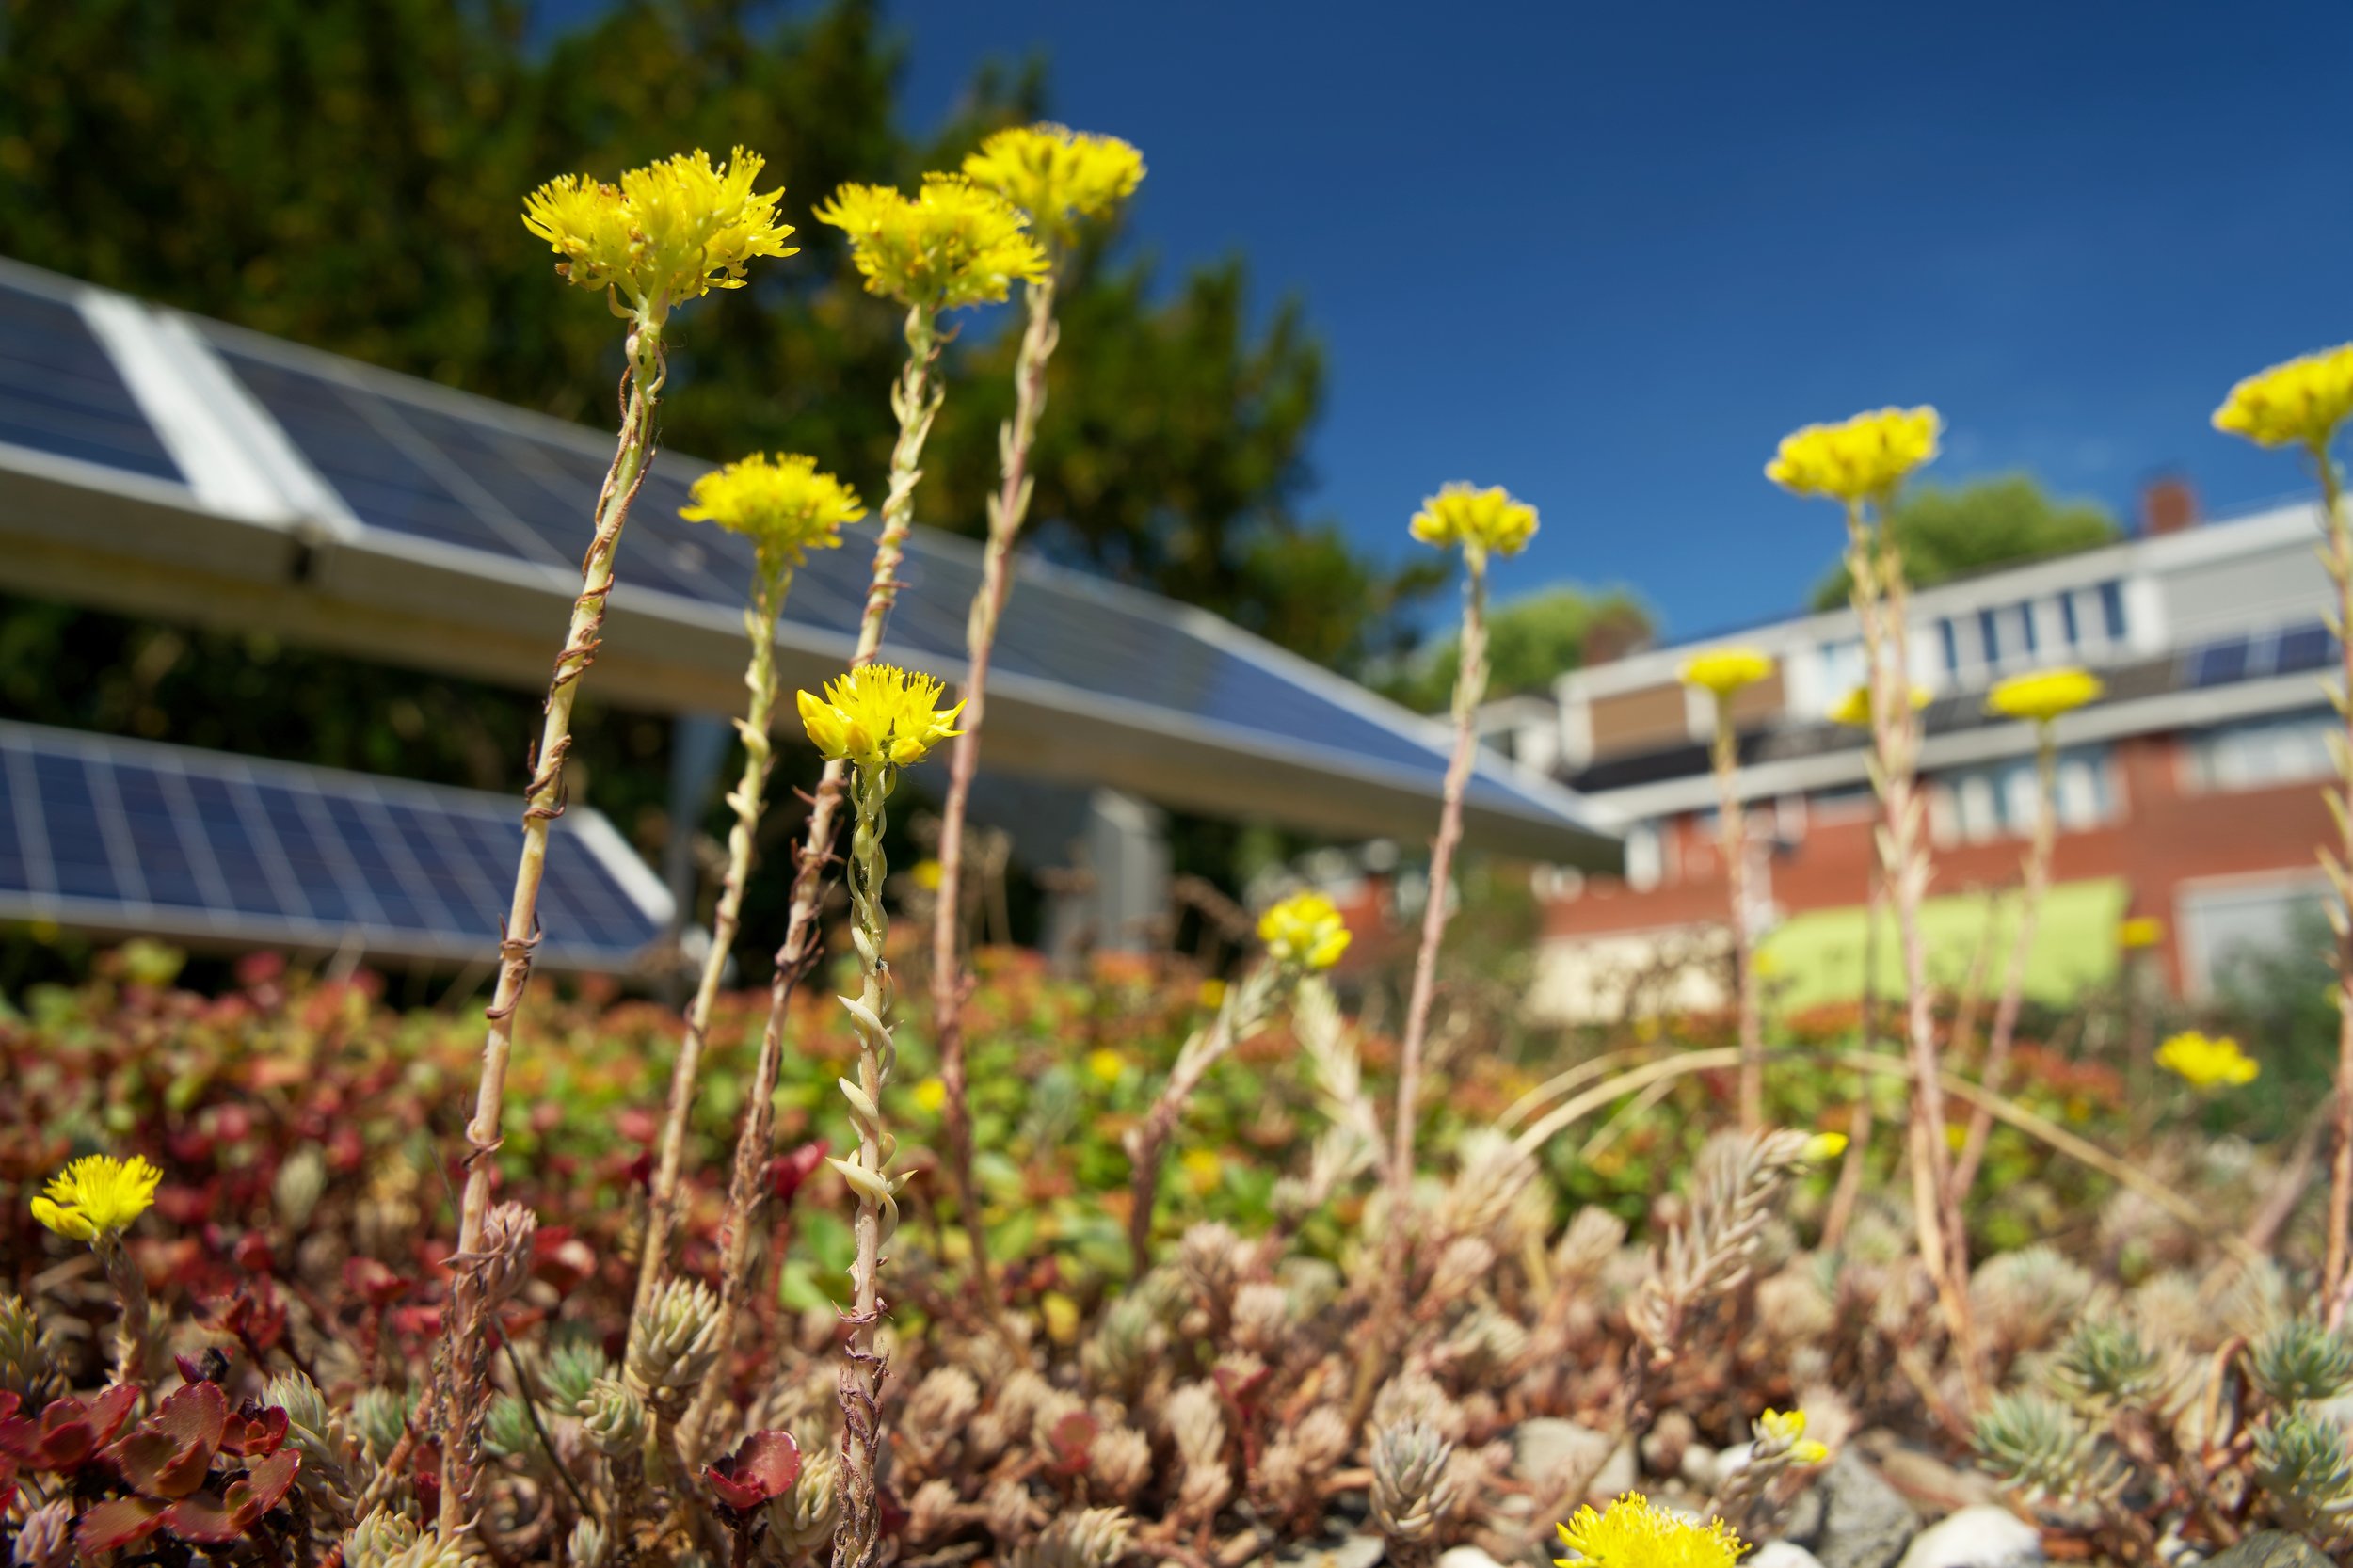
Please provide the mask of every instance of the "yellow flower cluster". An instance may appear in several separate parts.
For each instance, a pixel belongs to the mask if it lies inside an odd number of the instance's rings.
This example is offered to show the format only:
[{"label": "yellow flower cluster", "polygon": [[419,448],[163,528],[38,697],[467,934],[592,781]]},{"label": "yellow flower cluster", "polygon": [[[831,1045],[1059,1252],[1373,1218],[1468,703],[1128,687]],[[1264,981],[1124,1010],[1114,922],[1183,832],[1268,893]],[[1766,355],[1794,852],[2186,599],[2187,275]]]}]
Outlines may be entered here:
[{"label": "yellow flower cluster", "polygon": [[1941,421],[1934,408],[1921,407],[1907,410],[1891,408],[1859,414],[1840,424],[1809,425],[1784,438],[1765,472],[1770,480],[1796,494],[1829,498],[1849,503],[1886,499],[1911,472],[1937,456]]},{"label": "yellow flower cluster", "polygon": [[583,175],[562,175],[531,193],[524,202],[523,223],[559,256],[558,274],[584,289],[618,289],[639,306],[661,311],[715,289],[742,287],[746,262],[758,256],[792,256],[799,248],[783,243],[795,230],[776,217],[781,187],[761,194],[752,188],[764,160],[738,146],[727,163],[714,167],[702,150],[628,171],[616,187]]},{"label": "yellow flower cluster", "polygon": [[2338,427],[2353,413],[2353,343],[2291,360],[2239,381],[2212,417],[2215,427],[2270,448],[2299,444],[2317,450],[2326,446]]},{"label": "yellow flower cluster", "polygon": [[[1871,693],[1866,685],[1858,685],[1849,689],[1845,696],[1830,708],[1827,716],[1835,723],[1858,728],[1868,728],[1872,722]],[[1930,700],[1930,694],[1924,688],[1916,685],[1911,688],[1910,696],[1912,707],[1915,710],[1925,708]]]},{"label": "yellow flower cluster", "polygon": [[1700,1525],[1657,1505],[1641,1494],[1625,1493],[1603,1512],[1582,1506],[1569,1521],[1555,1527],[1571,1557],[1555,1560],[1560,1568],[1732,1568],[1746,1545],[1721,1518]]},{"label": "yellow flower cluster", "polygon": [[1762,650],[1743,646],[1727,646],[1698,654],[1684,662],[1678,676],[1684,684],[1705,689],[1720,698],[1728,696],[1772,675],[1774,664],[1772,658]]},{"label": "yellow flower cluster", "polygon": [[823,699],[803,689],[797,695],[797,707],[809,739],[828,760],[844,760],[863,769],[908,765],[922,760],[936,744],[959,733],[952,726],[964,704],[942,710],[938,705],[944,689],[937,680],[878,663],[850,671],[827,683]]},{"label": "yellow flower cluster", "polygon": [[1042,277],[1048,264],[1042,247],[1026,230],[1026,215],[1005,199],[960,175],[927,174],[918,194],[912,198],[890,186],[846,183],[814,216],[849,235],[855,263],[870,292],[892,297],[905,305],[946,310],[1006,299],[1012,282]]},{"label": "yellow flower cluster", "polygon": [[1466,551],[1512,555],[1523,549],[1539,526],[1536,509],[1517,501],[1500,487],[1480,489],[1463,481],[1444,485],[1438,494],[1428,498],[1409,524],[1412,537],[1439,549],[1461,544]]},{"label": "yellow flower cluster", "polygon": [[48,1183],[43,1194],[30,1200],[33,1217],[55,1234],[73,1240],[93,1242],[119,1235],[152,1206],[162,1172],[143,1157],[134,1156],[127,1161],[109,1156],[94,1155],[76,1160]]},{"label": "yellow flower cluster", "polygon": [[1116,137],[1075,132],[1059,124],[1043,123],[996,132],[963,162],[963,174],[1023,210],[1045,235],[1058,242],[1071,238],[1077,218],[1099,216],[1133,193],[1146,171],[1140,153],[1132,145]]},{"label": "yellow flower cluster", "polygon": [[2132,917],[2121,921],[2118,933],[2119,945],[2125,950],[2144,950],[2157,947],[2164,939],[2165,932],[2163,920],[2153,917]]},{"label": "yellow flower cluster", "polygon": [[2104,683],[2096,677],[2079,668],[2062,667],[2009,678],[1993,686],[1986,704],[1988,712],[2013,719],[2046,723],[2097,699],[2104,692]]},{"label": "yellow flower cluster", "polygon": [[691,488],[691,504],[679,514],[687,520],[709,521],[753,540],[770,565],[799,565],[806,550],[839,547],[840,527],[865,516],[865,509],[855,489],[831,474],[817,470],[815,458],[798,454],[774,456],[759,453],[697,477]]},{"label": "yellow flower cluster", "polygon": [[1330,898],[1317,893],[1299,893],[1278,903],[1261,914],[1257,932],[1273,958],[1278,963],[1316,970],[1327,969],[1343,954],[1353,938]]},{"label": "yellow flower cluster", "polygon": [[1801,1409],[1783,1413],[1768,1407],[1760,1416],[1757,1425],[1762,1434],[1787,1447],[1792,1462],[1801,1465],[1817,1465],[1826,1462],[1831,1455],[1827,1446],[1818,1441],[1806,1439],[1807,1417]]},{"label": "yellow flower cluster", "polygon": [[2194,1030],[2173,1035],[2163,1042],[2155,1057],[2158,1064],[2177,1074],[2193,1087],[2202,1090],[2222,1086],[2241,1086],[2258,1078],[2261,1065],[2243,1052],[2234,1038],[2211,1038]]},{"label": "yellow flower cluster", "polygon": [[[1800,1157],[1807,1164],[1817,1164],[1840,1158],[1849,1147],[1850,1140],[1847,1134],[1833,1131],[1814,1133],[1807,1141]],[[1802,1429],[1802,1416],[1801,1416],[1801,1432]]]}]

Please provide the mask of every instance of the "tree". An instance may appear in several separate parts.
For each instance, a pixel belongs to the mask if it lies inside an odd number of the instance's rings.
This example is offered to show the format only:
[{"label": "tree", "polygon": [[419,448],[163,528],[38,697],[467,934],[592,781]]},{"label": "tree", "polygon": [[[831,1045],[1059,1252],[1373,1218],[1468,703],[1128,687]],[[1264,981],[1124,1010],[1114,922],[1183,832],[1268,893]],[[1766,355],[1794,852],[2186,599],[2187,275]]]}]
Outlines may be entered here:
[{"label": "tree", "polygon": [[[1489,615],[1489,699],[1546,691],[1560,675],[1582,666],[1589,645],[1605,634],[1618,651],[1648,636],[1653,625],[1648,612],[1625,588],[1594,588],[1564,582],[1498,604]],[[1450,637],[1416,651],[1383,686],[1396,699],[1421,712],[1439,712],[1449,705],[1457,668],[1457,640]]]},{"label": "tree", "polygon": [[[2111,542],[2121,536],[2114,517],[2094,502],[2054,500],[2031,474],[2012,473],[1950,486],[1924,485],[1905,494],[1895,508],[1889,523],[1900,547],[1909,583],[1917,587],[1997,567],[2067,553]],[[1848,601],[1850,579],[1841,560],[1816,589],[1811,606],[1817,611],[1838,608]]]}]

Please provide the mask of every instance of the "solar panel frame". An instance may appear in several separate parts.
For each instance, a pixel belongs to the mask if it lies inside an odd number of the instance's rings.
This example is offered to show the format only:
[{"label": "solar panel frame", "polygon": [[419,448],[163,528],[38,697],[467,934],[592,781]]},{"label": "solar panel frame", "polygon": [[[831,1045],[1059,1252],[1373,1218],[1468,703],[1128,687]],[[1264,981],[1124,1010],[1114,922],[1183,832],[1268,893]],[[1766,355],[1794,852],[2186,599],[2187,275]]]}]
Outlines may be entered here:
[{"label": "solar panel frame", "polygon": [[0,275],[0,445],[150,480],[184,485],[182,471],[74,299],[62,291],[38,287],[14,271]]},{"label": "solar panel frame", "polygon": [[[195,939],[331,951],[349,945],[387,957],[464,963],[492,958],[508,893],[504,878],[521,844],[520,802],[503,795],[0,721],[0,916]],[[544,931],[538,962],[558,969],[628,968],[666,928],[673,913],[666,891],[600,814],[576,807],[553,825],[543,889]]]}]

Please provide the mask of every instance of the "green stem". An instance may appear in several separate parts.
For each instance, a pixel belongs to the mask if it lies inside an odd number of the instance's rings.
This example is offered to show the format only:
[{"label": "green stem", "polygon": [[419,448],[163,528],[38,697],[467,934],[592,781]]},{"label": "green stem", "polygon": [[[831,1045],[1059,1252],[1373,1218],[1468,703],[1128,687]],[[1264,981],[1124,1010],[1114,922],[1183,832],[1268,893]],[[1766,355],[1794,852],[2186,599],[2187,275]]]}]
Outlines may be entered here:
[{"label": "green stem", "polygon": [[[2056,843],[2057,753],[2053,721],[2039,721],[2037,742],[2038,811],[2032,842],[2025,863],[2019,920],[1979,1080],[1989,1092],[1999,1093],[2014,1039],[2041,907],[2047,895]],[[1965,1201],[1979,1169],[1993,1119],[1992,1112],[1982,1104],[1973,1113],[1963,1147],[1952,1176],[1955,1201]]]},{"label": "green stem", "polygon": [[897,1061],[889,1021],[895,986],[887,959],[888,917],[884,907],[886,802],[895,782],[895,770],[887,766],[855,769],[852,789],[856,818],[847,874],[852,908],[852,933],[864,979],[858,999],[844,999],[858,1044],[857,1083],[840,1080],[859,1143],[849,1158],[829,1160],[855,1194],[853,1300],[837,1392],[844,1421],[840,1451],[843,1523],[834,1542],[833,1568],[869,1568],[877,1556],[880,1531],[876,1490],[881,1436],[878,1406],[886,1359],[876,1346],[875,1331],[883,1307],[880,1287],[881,1250],[897,1226],[900,1180],[888,1172],[896,1143],[884,1125],[883,1096]]},{"label": "green stem", "polygon": [[2331,1329],[2342,1324],[2353,1304],[2353,918],[2348,868],[2353,868],[2353,522],[2345,516],[2341,478],[2324,439],[2312,446],[2322,487],[2328,542],[2325,559],[2338,592],[2335,630],[2341,646],[2343,685],[2335,696],[2341,716],[2349,727],[2345,744],[2335,750],[2339,775],[2328,797],[2340,837],[2336,854],[2322,851],[2339,897],[2332,914],[2339,944],[2338,1008],[2340,1016],[2333,1147],[2323,1277],[2324,1314]]},{"label": "green stem", "polygon": [[[734,1152],[728,1196],[720,1229],[720,1343],[730,1348],[751,1284],[751,1267],[768,1161],[773,1155],[775,1098],[792,993],[822,952],[821,909],[848,768],[842,761],[825,763],[796,855],[787,930],[777,952],[767,1016]],[[880,648],[912,519],[921,455],[946,390],[936,366],[941,347],[935,309],[915,307],[905,320],[908,355],[890,398],[899,424],[867,596],[851,668],[872,663]],[[681,1448],[696,1454],[725,1384],[729,1356],[721,1355],[681,1427]]]},{"label": "green stem", "polygon": [[[775,664],[776,619],[791,584],[790,568],[761,552],[744,621],[752,648],[744,678],[749,694],[745,715],[736,723],[744,749],[744,772],[727,800],[734,814],[728,843],[728,862],[698,985],[689,1007],[670,1087],[666,1117],[649,1195],[631,1332],[632,1336],[668,1263],[669,1238],[677,1220],[677,1194],[685,1141],[711,1016],[737,935],[773,752],[770,733],[776,695]],[[690,833],[692,823],[674,823],[674,832]]]},{"label": "green stem", "polygon": [[1715,697],[1715,729],[1711,759],[1719,791],[1721,852],[1725,861],[1728,908],[1732,936],[1738,1037],[1742,1054],[1738,1079],[1738,1111],[1742,1130],[1753,1132],[1763,1127],[1763,1058],[1760,1014],[1753,969],[1753,935],[1748,916],[1746,815],[1737,790],[1738,755],[1731,696],[1719,693]]},{"label": "green stem", "polygon": [[1028,317],[1015,373],[1016,402],[1013,417],[1000,429],[1000,488],[990,500],[982,584],[970,606],[961,732],[954,744],[937,847],[941,879],[935,898],[930,979],[935,1037],[938,1044],[950,1173],[984,1305],[994,1319],[1000,1307],[973,1167],[974,1151],[961,1018],[965,984],[960,941],[964,828],[978,761],[995,634],[1012,588],[1011,556],[1034,488],[1027,465],[1046,400],[1048,365],[1059,337],[1053,312],[1055,280],[1050,272],[1026,289]]},{"label": "green stem", "polygon": [[502,943],[497,985],[487,1017],[487,1033],[474,1112],[466,1131],[469,1148],[453,1279],[445,1307],[444,1361],[447,1377],[439,1529],[453,1541],[471,1520],[488,1370],[487,1300],[479,1275],[479,1258],[490,1199],[494,1154],[501,1142],[504,1083],[512,1049],[514,1024],[538,938],[537,909],[550,823],[564,810],[563,768],[571,743],[570,721],[581,680],[596,658],[615,573],[615,556],[627,516],[654,452],[655,416],[664,376],[663,317],[657,307],[645,307],[632,319],[628,340],[627,396],[615,456],[599,500],[595,534],[583,564],[583,583],[551,680],[523,818],[523,840]]}]

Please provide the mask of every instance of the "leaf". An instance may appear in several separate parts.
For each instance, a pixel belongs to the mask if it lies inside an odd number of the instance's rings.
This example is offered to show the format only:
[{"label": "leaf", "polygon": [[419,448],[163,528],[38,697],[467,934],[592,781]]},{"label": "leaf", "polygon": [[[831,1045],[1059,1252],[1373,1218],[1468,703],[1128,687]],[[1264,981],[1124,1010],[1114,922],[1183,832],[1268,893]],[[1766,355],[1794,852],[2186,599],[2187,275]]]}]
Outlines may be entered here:
[{"label": "leaf", "polygon": [[133,1497],[104,1501],[84,1513],[76,1528],[74,1538],[77,1555],[85,1559],[98,1552],[120,1549],[146,1538],[161,1526],[165,1505],[146,1498]]}]

